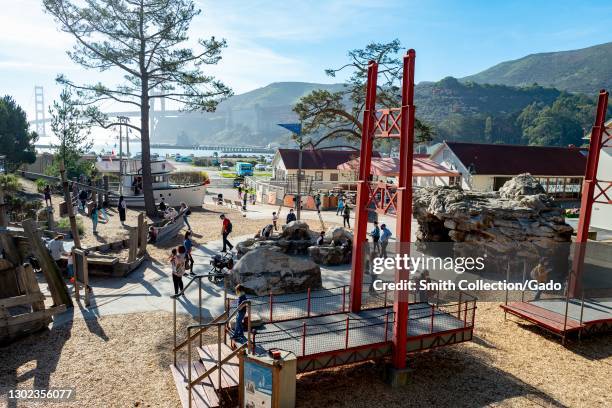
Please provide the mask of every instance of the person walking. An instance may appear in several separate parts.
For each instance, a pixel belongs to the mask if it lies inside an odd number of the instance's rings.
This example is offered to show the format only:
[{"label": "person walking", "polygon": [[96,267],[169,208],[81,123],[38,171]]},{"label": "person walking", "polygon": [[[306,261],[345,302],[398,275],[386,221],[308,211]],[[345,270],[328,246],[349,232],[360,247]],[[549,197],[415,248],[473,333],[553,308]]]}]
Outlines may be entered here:
[{"label": "person walking", "polygon": [[86,204],[88,196],[87,190],[83,189],[80,192],[78,197],[80,202],[81,207],[81,211],[85,212]]},{"label": "person walking", "polygon": [[315,204],[317,212],[320,213],[321,201],[320,193],[315,196]]},{"label": "person walking", "polygon": [[[242,211],[245,212],[247,211],[247,208],[248,194],[246,190],[245,191],[242,198],[243,203],[242,204]],[[242,215],[246,217],[246,214],[244,214]]]},{"label": "person walking", "polygon": [[239,199],[241,200],[242,198],[242,186],[240,183],[237,188],[238,192]]},{"label": "person walking", "polygon": [[372,230],[369,235],[372,237],[373,244],[372,246],[372,250],[373,254],[378,254],[380,250],[380,242],[379,244],[380,236],[380,229],[376,220],[372,223],[374,224],[374,228]]},{"label": "person walking", "polygon": [[49,184],[48,184],[44,187],[43,191],[45,202],[45,203],[47,207],[51,207],[52,205],[51,192],[51,188]]},{"label": "person walking", "polygon": [[272,222],[274,230],[277,231],[278,229],[277,223],[279,218],[276,212],[273,212],[272,215]]},{"label": "person walking", "polygon": [[125,199],[123,195],[119,196],[118,207],[119,216],[121,223],[122,226],[125,226],[127,205]]},{"label": "person walking", "polygon": [[286,224],[288,224],[291,222],[296,221],[296,219],[297,219],[293,209],[290,209],[288,214],[287,215],[286,220]]},{"label": "person walking", "polygon": [[222,221],[222,230],[221,230],[223,242],[223,248],[221,252],[227,252],[227,247],[229,247],[229,251],[232,251],[233,247],[231,243],[228,239],[228,235],[232,232],[232,228],[233,228],[231,221],[224,215],[226,214],[222,214],[221,213],[220,218]]},{"label": "person walking", "polygon": [[[234,333],[231,338],[234,340],[244,340],[244,331],[243,322],[247,312],[246,308],[241,308],[238,312],[236,316],[236,322],[235,326]],[[238,284],[235,288],[236,295],[238,296],[237,303],[237,308],[247,300],[243,285]]]},{"label": "person walking", "polygon": [[191,271],[189,272],[192,276],[193,274],[193,269],[194,261],[192,256],[192,252],[193,242],[191,239],[192,234],[190,230],[185,233],[184,242],[184,246],[186,251],[185,254],[185,269]]},{"label": "person walking", "polygon": [[186,204],[185,202],[181,202],[180,212],[182,212],[183,219],[188,228],[189,231],[192,231],[192,229],[189,223],[188,218],[191,214],[191,210],[190,209]]},{"label": "person walking", "polygon": [[349,228],[350,230],[350,207],[347,203],[344,207],[343,212],[343,226]]},{"label": "person walking", "polygon": [[343,214],[344,206],[344,198],[341,196],[339,196],[338,201],[336,215],[341,215]]},{"label": "person walking", "polygon": [[392,235],[391,231],[386,227],[386,224],[381,224],[380,228],[382,232],[380,237],[381,255],[384,259],[388,257],[387,252],[387,248],[389,241],[389,239]]},{"label": "person walking", "polygon": [[182,278],[185,272],[185,249],[183,246],[179,246],[178,249],[174,248],[171,254],[170,261],[172,268],[172,273],[173,283],[175,295],[177,295],[184,290]]}]

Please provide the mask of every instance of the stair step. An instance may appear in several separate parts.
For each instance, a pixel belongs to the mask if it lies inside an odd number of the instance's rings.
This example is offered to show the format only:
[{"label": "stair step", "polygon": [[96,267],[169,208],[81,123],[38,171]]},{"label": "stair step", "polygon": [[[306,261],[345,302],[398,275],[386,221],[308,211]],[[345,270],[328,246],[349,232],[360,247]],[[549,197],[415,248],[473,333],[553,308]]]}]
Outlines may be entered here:
[{"label": "stair step", "polygon": [[[239,382],[239,360],[237,356],[235,356],[222,365],[221,387],[219,387],[219,377],[217,371],[213,372],[210,378],[213,386],[216,390],[233,388],[238,386]],[[218,357],[218,348],[217,344],[211,344],[196,348],[200,356],[205,371],[217,365]],[[234,351],[228,346],[222,343],[221,348],[221,352],[222,360]]]},{"label": "stair step", "polygon": [[[192,408],[216,408],[220,406],[219,399],[210,379],[209,378],[192,388]],[[176,365],[170,365],[170,369],[172,373],[179,396],[183,408],[189,407],[189,393],[187,387],[188,379],[188,362],[183,362]],[[192,380],[205,372],[203,364],[199,362],[192,362]]]}]

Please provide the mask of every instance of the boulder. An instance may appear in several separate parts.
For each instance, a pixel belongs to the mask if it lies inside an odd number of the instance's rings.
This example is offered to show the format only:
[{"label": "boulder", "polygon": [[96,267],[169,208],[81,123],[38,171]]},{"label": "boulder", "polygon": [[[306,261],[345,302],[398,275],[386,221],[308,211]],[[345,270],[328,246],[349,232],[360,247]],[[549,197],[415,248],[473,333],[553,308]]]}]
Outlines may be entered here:
[{"label": "boulder", "polygon": [[314,289],[320,288],[322,284],[320,267],[310,259],[301,257],[295,257],[287,255],[275,248],[267,246],[263,246],[249,250],[236,264],[230,274],[230,278],[233,285],[240,284],[244,286],[247,293],[258,295],[293,293],[305,291],[309,288]]},{"label": "boulder", "polygon": [[348,240],[353,241],[353,236],[352,232],[342,227],[339,226],[335,227],[330,227],[326,232],[324,238],[325,242],[331,243],[332,242],[337,242],[346,243]]},{"label": "boulder", "polygon": [[322,245],[318,246],[312,246],[308,248],[309,255],[315,263],[325,265],[339,265],[347,263],[347,251],[346,247],[342,246],[326,245]]},{"label": "boulder", "polygon": [[280,235],[282,239],[289,240],[313,240],[317,236],[317,232],[311,231],[308,224],[302,221],[293,221],[286,225],[283,225],[283,229]]},{"label": "boulder", "polygon": [[537,180],[528,173],[524,173],[517,176],[508,181],[500,188],[499,192],[500,198],[515,199],[521,196],[531,196],[545,194],[545,190]]}]

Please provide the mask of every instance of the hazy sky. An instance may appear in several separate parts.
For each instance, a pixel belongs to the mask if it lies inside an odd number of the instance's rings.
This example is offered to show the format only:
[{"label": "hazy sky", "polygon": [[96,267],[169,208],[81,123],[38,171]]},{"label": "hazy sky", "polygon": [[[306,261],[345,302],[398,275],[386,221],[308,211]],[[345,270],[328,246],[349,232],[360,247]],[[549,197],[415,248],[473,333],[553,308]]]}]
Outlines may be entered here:
[{"label": "hazy sky", "polygon": [[[438,80],[449,75],[460,77],[475,73],[502,61],[521,57],[530,53],[574,49],[611,41],[612,37],[607,21],[612,14],[612,0],[591,1],[537,0],[514,1],[440,0],[371,1],[361,0],[258,1],[254,0],[198,0],[203,13],[192,23],[192,38],[214,35],[228,40],[222,63],[211,71],[240,93],[278,81],[337,82],[325,76],[323,69],[341,65],[345,60],[347,50],[361,47],[372,41],[388,41],[398,37],[406,48],[415,48],[417,52],[417,81]],[[44,85],[46,102],[50,104],[60,91],[53,81],[57,73],[63,73],[72,79],[84,81],[96,79],[96,73],[85,71],[71,62],[64,52],[74,44],[69,35],[58,32],[52,18],[43,12],[41,0],[0,0],[0,94],[12,94],[33,119],[34,111],[34,85]]]}]

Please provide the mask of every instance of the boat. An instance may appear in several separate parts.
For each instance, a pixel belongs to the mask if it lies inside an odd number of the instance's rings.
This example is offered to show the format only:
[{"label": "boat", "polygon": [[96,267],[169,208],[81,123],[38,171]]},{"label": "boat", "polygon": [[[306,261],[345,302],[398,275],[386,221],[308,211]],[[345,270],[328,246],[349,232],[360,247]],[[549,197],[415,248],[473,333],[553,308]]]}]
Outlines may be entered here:
[{"label": "boat", "polygon": [[[153,193],[156,203],[160,202],[163,197],[167,205],[177,208],[183,202],[190,207],[201,207],[206,193],[206,183],[189,184],[183,185],[171,184],[170,175],[175,167],[164,159],[151,160],[151,170],[153,181]],[[124,159],[121,167],[118,160],[104,160],[96,163],[97,170],[103,174],[119,176],[120,182],[113,185],[115,192],[110,198],[111,204],[117,204],[119,195],[123,195],[128,207],[144,207],[144,196],[142,192],[142,165],[140,159]]]}]

